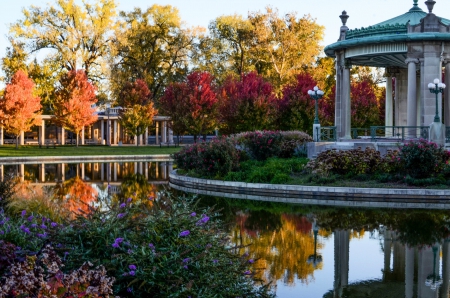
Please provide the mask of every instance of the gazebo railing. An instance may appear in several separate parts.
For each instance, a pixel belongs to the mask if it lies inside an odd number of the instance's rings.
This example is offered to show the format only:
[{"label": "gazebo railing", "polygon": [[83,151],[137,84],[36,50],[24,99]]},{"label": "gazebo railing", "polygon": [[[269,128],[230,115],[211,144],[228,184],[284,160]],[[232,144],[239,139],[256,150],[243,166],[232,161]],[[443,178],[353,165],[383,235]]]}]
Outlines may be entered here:
[{"label": "gazebo railing", "polygon": [[[318,137],[319,135],[319,140],[315,140],[313,141],[320,142],[333,142],[337,141],[337,139],[336,126],[331,126],[325,127],[316,127],[317,131],[316,130]],[[320,128],[320,132],[319,130]]]},{"label": "gazebo railing", "polygon": [[393,140],[403,141],[406,139],[415,139],[419,138],[428,139],[429,135],[430,126],[370,126],[370,132],[371,140],[375,142],[380,139],[384,139]]},{"label": "gazebo railing", "polygon": [[351,128],[351,133],[352,139],[357,139],[363,137],[370,137],[371,130],[369,129],[371,128]]}]

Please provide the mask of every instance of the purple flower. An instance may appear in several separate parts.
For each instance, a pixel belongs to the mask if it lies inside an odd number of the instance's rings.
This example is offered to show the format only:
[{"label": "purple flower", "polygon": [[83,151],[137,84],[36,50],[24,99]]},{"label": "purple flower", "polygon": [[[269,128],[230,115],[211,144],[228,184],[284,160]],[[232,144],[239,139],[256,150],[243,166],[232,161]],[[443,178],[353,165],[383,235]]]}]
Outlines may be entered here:
[{"label": "purple flower", "polygon": [[51,224],[52,227],[56,227],[59,225],[57,223],[53,222]]},{"label": "purple flower", "polygon": [[129,273],[129,275],[134,276],[135,276],[135,271],[133,270],[132,269]]},{"label": "purple flower", "polygon": [[179,235],[181,237],[185,237],[189,235],[190,233],[190,231],[188,230],[184,230],[186,231],[182,231]]},{"label": "purple flower", "polygon": [[29,228],[28,228],[23,225],[20,227],[22,231],[28,234],[30,234],[30,232]]},{"label": "purple flower", "polygon": [[24,217],[26,214],[26,210],[24,210],[21,212],[21,216]]},{"label": "purple flower", "polygon": [[46,238],[47,237],[47,233],[41,234],[43,233],[38,233],[37,236],[39,238]]},{"label": "purple flower", "polygon": [[45,230],[46,228],[47,230],[47,226],[45,224],[41,224],[40,227]]},{"label": "purple flower", "polygon": [[131,264],[128,266],[130,270],[135,270],[138,268],[133,264]]},{"label": "purple flower", "polygon": [[194,213],[193,211],[190,215],[190,216],[195,217],[196,215],[195,211]]},{"label": "purple flower", "polygon": [[125,213],[119,213],[117,216],[117,218],[121,219],[122,218],[127,214]]},{"label": "purple flower", "polygon": [[186,258],[181,261],[184,263],[188,263],[190,260],[190,258]]},{"label": "purple flower", "polygon": [[132,199],[130,196],[127,200],[128,204],[129,203],[133,200]]},{"label": "purple flower", "polygon": [[149,248],[153,249],[156,247],[151,243],[147,246],[149,246]]},{"label": "purple flower", "polygon": [[[30,227],[35,228],[37,228],[37,224],[34,224],[34,223],[30,225]],[[0,223],[1,225],[1,221]]]},{"label": "purple flower", "polygon": [[121,208],[125,208],[126,207],[126,203],[122,203],[122,205],[121,203],[119,207]]},{"label": "purple flower", "polygon": [[29,216],[27,219],[28,221],[32,221],[34,217],[33,215]]},{"label": "purple flower", "polygon": [[112,244],[112,247],[117,248],[119,247],[119,243],[115,242]]},{"label": "purple flower", "polygon": [[186,265],[183,266],[184,269],[188,269],[188,266]]},{"label": "purple flower", "polygon": [[252,273],[250,272],[252,271],[248,270],[244,272],[245,275],[249,275]]},{"label": "purple flower", "polygon": [[254,263],[254,260],[253,259],[249,259],[248,262],[250,263]]},{"label": "purple flower", "polygon": [[151,201],[155,198],[151,196],[147,199],[149,199]]},{"label": "purple flower", "polygon": [[122,243],[124,240],[124,238],[116,238],[115,241],[117,243]]},{"label": "purple flower", "polygon": [[216,260],[215,258],[212,262],[215,264],[219,263],[218,262],[217,258]]}]

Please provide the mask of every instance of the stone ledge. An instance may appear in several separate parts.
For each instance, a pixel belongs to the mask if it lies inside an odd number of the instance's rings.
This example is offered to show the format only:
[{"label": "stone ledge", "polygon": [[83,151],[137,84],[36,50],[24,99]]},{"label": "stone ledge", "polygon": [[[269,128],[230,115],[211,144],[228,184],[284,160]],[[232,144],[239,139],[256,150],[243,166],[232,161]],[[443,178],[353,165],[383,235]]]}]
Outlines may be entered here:
[{"label": "stone ledge", "polygon": [[268,184],[256,183],[234,182],[193,178],[176,174],[176,169],[169,174],[170,186],[176,189],[192,193],[233,198],[244,199],[307,204],[339,206],[399,208],[450,209],[450,190],[416,189],[392,189],[370,188],[328,187]]}]

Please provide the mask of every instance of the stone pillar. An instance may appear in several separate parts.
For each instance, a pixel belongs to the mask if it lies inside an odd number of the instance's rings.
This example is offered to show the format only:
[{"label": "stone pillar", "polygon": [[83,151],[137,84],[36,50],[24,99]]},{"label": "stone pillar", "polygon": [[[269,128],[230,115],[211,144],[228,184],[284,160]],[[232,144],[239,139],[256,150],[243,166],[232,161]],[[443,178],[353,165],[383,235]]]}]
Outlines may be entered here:
[{"label": "stone pillar", "polygon": [[143,144],[142,139],[143,139],[143,135],[141,133],[138,137],[138,145],[142,145]]},{"label": "stone pillar", "polygon": [[159,178],[159,162],[155,162],[155,179],[158,180]]},{"label": "stone pillar", "polygon": [[39,128],[39,143],[40,145],[44,145],[45,143],[45,120],[42,120],[42,123],[40,127]]},{"label": "stone pillar", "polygon": [[4,165],[2,164],[0,164],[0,181],[4,181]]},{"label": "stone pillar", "polygon": [[0,145],[4,145],[4,130],[3,126],[0,126]]},{"label": "stone pillar", "polygon": [[85,164],[83,163],[80,164],[81,168],[81,174],[80,176],[82,177],[80,177],[83,181],[85,178]]},{"label": "stone pillar", "polygon": [[148,127],[146,127],[144,135],[144,144],[147,145],[149,144],[148,137]]},{"label": "stone pillar", "polygon": [[392,241],[392,231],[388,230],[385,230],[384,235],[384,256],[383,279],[387,280],[387,275],[391,270],[390,265],[391,261]]},{"label": "stone pillar", "polygon": [[19,145],[24,145],[24,131],[21,131],[19,137]]},{"label": "stone pillar", "polygon": [[[104,179],[104,163],[101,163],[100,166],[100,179],[103,183]],[[102,138],[103,140],[103,137]]]},{"label": "stone pillar", "polygon": [[158,145],[160,144],[159,139],[159,121],[155,121],[155,144]]},{"label": "stone pillar", "polygon": [[162,133],[161,131],[162,138],[162,142],[165,143],[167,142],[167,123],[168,122],[164,121],[162,123],[163,127],[162,125]]},{"label": "stone pillar", "polygon": [[[417,126],[417,107],[416,72],[416,63],[419,61],[416,59],[409,58],[405,61],[408,68],[408,77],[407,100],[407,126]],[[416,136],[416,129],[412,130],[408,130],[407,136],[415,138]]]},{"label": "stone pillar", "polygon": [[[386,79],[386,91],[385,112],[385,126],[393,126],[393,87],[392,83],[393,77],[389,74]],[[392,129],[386,129],[385,132],[385,136],[387,137],[392,136],[393,132],[392,133]]]},{"label": "stone pillar", "polygon": [[107,121],[107,132],[106,141],[107,145],[111,145],[111,121],[109,118]]},{"label": "stone pillar", "polygon": [[83,126],[81,130],[81,145],[84,145],[85,143],[85,127]]},{"label": "stone pillar", "polygon": [[115,119],[113,123],[114,127],[113,130],[114,128],[114,133],[113,144],[116,145],[118,144],[118,121]]},{"label": "stone pillar", "polygon": [[45,164],[43,163],[41,163],[39,167],[39,181],[41,182],[45,182]]},{"label": "stone pillar", "polygon": [[114,181],[117,181],[117,173],[118,163],[114,162],[116,163],[113,163],[113,177]]},{"label": "stone pillar", "polygon": [[144,175],[146,180],[148,181],[148,170],[149,164],[148,162],[144,162]]},{"label": "stone pillar", "polygon": [[61,182],[64,182],[65,180],[65,164],[63,163],[61,163]]},{"label": "stone pillar", "polygon": [[407,244],[405,247],[405,259],[406,257],[405,266],[405,298],[413,298],[414,278],[414,247],[409,247]]},{"label": "stone pillar", "polygon": [[100,120],[100,140],[101,144],[104,144],[104,120]]},{"label": "stone pillar", "polygon": [[169,143],[173,143],[174,142],[173,139],[173,129],[172,131],[171,126],[169,126],[168,131],[168,141]]},{"label": "stone pillar", "polygon": [[342,106],[341,105],[342,73],[342,61],[341,54],[340,52],[336,52],[336,65],[335,63],[336,73],[335,106],[335,120],[334,124],[336,127],[336,133],[338,138],[342,137],[343,136],[342,131],[341,110]]},{"label": "stone pillar", "polygon": [[341,115],[342,119],[341,123],[343,123],[342,135],[342,139],[347,140],[351,139],[351,110],[350,85],[351,81],[350,80],[350,73],[351,65],[348,65],[349,61],[346,61],[346,65],[344,67],[342,77],[342,84],[341,89],[342,87],[341,104]]},{"label": "stone pillar", "polygon": [[450,126],[450,60],[446,60],[444,61],[445,67],[445,81],[446,87],[444,90],[444,120],[445,126]]},{"label": "stone pillar", "polygon": [[134,174],[138,174],[138,166],[137,162],[134,162]]},{"label": "stone pillar", "polygon": [[64,127],[61,127],[61,134],[60,143],[61,145],[65,145],[65,131]]},{"label": "stone pillar", "polygon": [[334,283],[333,287],[334,291],[334,297],[341,297],[342,295],[343,288],[348,285],[349,257],[349,246],[350,236],[349,231],[345,230],[337,230],[333,232],[334,238]]}]

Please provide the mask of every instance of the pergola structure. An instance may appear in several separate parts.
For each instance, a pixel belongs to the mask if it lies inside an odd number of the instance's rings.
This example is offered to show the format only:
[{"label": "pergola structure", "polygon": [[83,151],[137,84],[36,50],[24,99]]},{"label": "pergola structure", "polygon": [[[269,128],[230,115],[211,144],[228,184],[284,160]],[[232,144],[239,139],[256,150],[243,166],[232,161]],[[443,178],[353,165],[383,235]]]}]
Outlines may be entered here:
[{"label": "pergola structure", "polygon": [[[119,121],[119,112],[120,108],[110,108],[98,112],[98,119],[94,124],[81,130],[79,144],[83,145],[86,144],[116,145],[128,143],[129,138],[121,127]],[[42,115],[42,124],[38,127],[38,131],[30,136],[22,132],[19,138],[19,145],[29,144],[44,145],[49,143],[61,145],[75,143],[74,139],[69,138],[69,132],[62,127],[57,127],[52,124],[53,115]],[[171,118],[167,116],[155,116],[153,119],[154,125],[155,139],[155,144],[158,145],[161,143],[174,143],[173,136],[173,132],[170,127]],[[149,145],[149,128],[147,128],[143,134],[136,136],[133,140],[133,144],[138,145]],[[8,142],[15,143],[15,139],[5,140],[3,127],[0,127],[0,146]]]},{"label": "pergola structure", "polygon": [[[433,123],[437,108],[441,120],[445,119],[445,124],[450,127],[450,105],[446,99],[442,112],[442,94],[438,95],[438,105],[436,106],[436,95],[429,91],[428,84],[437,78],[450,87],[450,20],[436,16],[433,12],[435,1],[427,0],[428,13],[422,10],[417,4],[418,0],[414,0],[412,8],[404,14],[365,28],[349,30],[346,23],[349,16],[344,10],[340,16],[342,24],[338,41],[324,48],[327,56],[335,58],[336,70],[335,122],[337,138],[341,140],[351,140],[350,69],[353,65],[377,67],[385,68],[386,78],[386,109],[385,126],[403,126],[414,127],[431,125],[430,134],[436,134],[445,133],[445,126],[439,122],[433,129]],[[445,88],[443,97],[450,100],[450,88]],[[395,93],[393,98],[393,81]],[[435,137],[442,139],[441,135]]]}]

